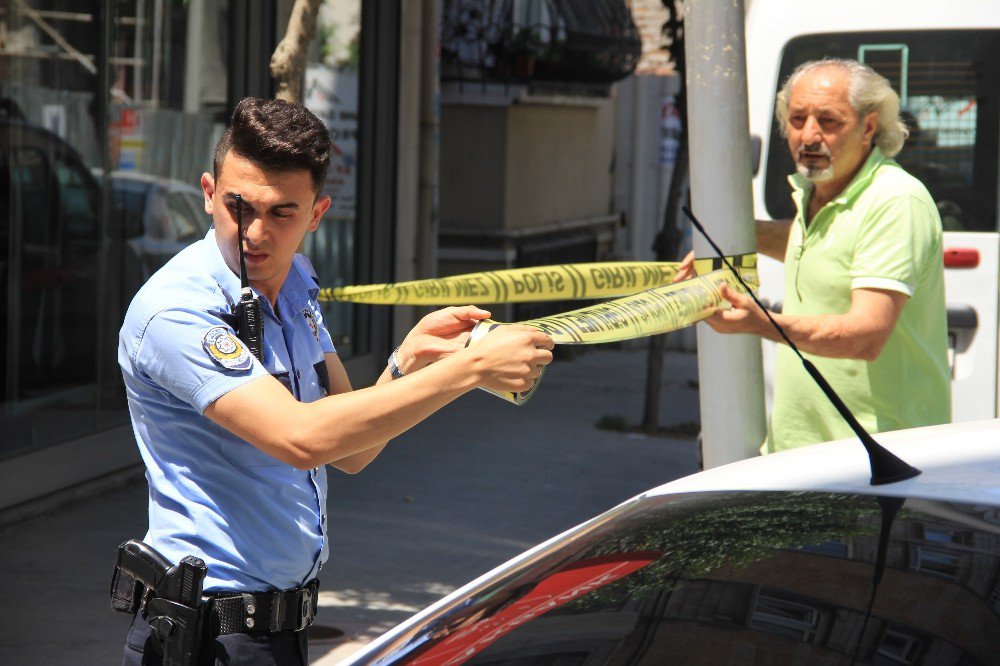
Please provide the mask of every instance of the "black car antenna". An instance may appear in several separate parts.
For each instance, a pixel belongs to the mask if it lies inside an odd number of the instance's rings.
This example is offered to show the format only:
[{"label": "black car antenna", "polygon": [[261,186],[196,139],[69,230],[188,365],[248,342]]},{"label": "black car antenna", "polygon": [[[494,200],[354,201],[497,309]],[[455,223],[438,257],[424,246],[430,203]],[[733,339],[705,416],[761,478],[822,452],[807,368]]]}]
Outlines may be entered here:
[{"label": "black car antenna", "polygon": [[750,288],[696,218],[690,208],[686,205],[681,208],[704,237],[778,332],[784,341],[800,359],[807,372],[812,378],[858,437],[868,453],[871,473],[870,485],[880,485],[893,483],[917,476],[922,472],[894,455],[878,443],[861,425],[812,362],[806,359]]}]

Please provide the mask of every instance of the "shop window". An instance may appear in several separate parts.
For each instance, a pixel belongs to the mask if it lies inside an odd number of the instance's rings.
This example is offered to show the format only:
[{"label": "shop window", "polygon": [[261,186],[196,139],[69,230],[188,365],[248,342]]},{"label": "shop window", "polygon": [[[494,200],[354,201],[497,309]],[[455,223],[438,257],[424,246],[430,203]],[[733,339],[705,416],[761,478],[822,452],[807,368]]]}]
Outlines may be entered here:
[{"label": "shop window", "polygon": [[[330,131],[332,145],[331,162],[323,192],[333,201],[316,232],[306,236],[303,251],[310,257],[323,287],[355,283],[355,234],[358,209],[359,119],[361,12],[361,0],[349,0],[321,13],[313,59],[307,67],[304,90],[304,104],[326,124]],[[323,305],[324,318],[339,353],[345,358],[359,352],[353,335],[356,306],[344,303],[327,303]]]}]

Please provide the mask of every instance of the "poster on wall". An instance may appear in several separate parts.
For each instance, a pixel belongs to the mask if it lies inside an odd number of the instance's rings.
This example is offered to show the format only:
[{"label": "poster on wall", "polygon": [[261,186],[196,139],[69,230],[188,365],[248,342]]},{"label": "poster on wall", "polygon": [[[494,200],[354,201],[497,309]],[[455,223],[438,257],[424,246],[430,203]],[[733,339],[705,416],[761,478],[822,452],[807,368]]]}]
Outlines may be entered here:
[{"label": "poster on wall", "polygon": [[111,160],[117,170],[126,171],[133,171],[140,170],[142,166],[142,158],[145,147],[145,139],[143,134],[142,109],[135,107],[116,107],[111,114],[112,120],[109,127],[109,136],[111,156]]},{"label": "poster on wall", "polygon": [[332,198],[332,204],[326,216],[349,221],[354,221],[356,207],[358,74],[355,68],[333,68],[320,63],[306,68],[304,104],[326,124],[331,133],[331,163],[324,192]]}]

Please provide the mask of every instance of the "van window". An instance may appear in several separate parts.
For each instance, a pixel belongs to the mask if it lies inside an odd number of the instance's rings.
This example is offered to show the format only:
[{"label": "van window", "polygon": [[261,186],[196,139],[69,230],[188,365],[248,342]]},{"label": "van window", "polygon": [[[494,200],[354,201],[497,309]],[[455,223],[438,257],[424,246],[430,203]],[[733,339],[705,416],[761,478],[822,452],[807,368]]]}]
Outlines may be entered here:
[{"label": "van window", "polygon": [[[1000,133],[1000,30],[951,30],[947,31],[866,32],[806,35],[789,41],[784,50],[779,73],[779,86],[801,62],[828,57],[861,59],[888,79],[901,98],[901,115],[912,132],[896,161],[925,184],[937,203],[945,230],[960,231],[997,231],[998,148]],[[766,165],[765,204],[772,219],[790,218],[795,214],[786,177],[795,170],[787,145],[774,123]]]}]

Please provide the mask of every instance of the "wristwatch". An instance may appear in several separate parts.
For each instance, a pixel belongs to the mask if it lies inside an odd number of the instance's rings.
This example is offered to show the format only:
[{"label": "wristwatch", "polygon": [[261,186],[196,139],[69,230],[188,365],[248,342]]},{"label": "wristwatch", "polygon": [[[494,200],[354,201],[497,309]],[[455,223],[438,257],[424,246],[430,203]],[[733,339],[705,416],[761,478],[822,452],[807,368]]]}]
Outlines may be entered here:
[{"label": "wristwatch", "polygon": [[399,347],[397,347],[390,355],[387,360],[387,363],[392,379],[399,379],[405,375],[399,366],[398,355]]}]

